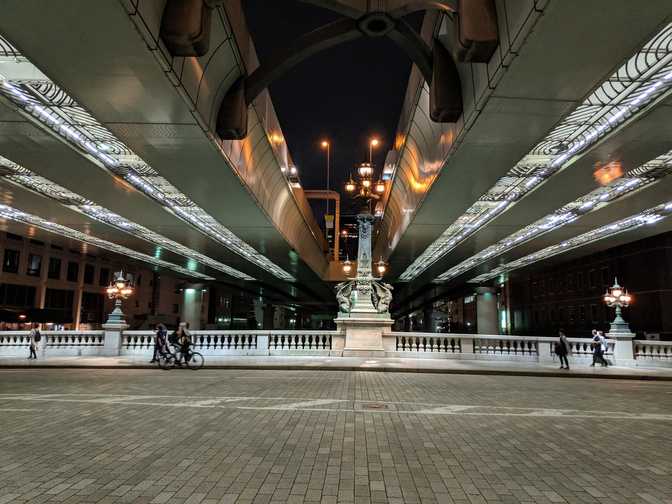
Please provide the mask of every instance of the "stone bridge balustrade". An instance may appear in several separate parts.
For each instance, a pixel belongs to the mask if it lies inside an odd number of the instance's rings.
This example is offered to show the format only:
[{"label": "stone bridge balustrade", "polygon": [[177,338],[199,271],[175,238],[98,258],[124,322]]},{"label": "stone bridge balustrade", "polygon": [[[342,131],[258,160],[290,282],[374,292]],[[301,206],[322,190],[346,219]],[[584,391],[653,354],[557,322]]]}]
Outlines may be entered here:
[{"label": "stone bridge balustrade", "polygon": [[[526,361],[550,364],[557,360],[554,349],[557,337],[440,333],[403,332],[388,332],[383,334],[384,357]],[[301,330],[191,330],[194,349],[206,357],[309,355],[342,357],[345,341],[344,333],[337,331]],[[148,361],[153,353],[154,331],[109,329],[98,331],[41,331],[42,339],[39,345],[38,358],[50,357],[103,356],[115,345],[105,345],[107,338],[115,341],[120,333],[120,346],[115,355]],[[620,366],[672,366],[672,342],[632,340],[632,347],[619,355],[619,349],[623,349],[623,341],[608,339],[607,359]],[[22,358],[28,355],[29,331],[0,331],[0,358]],[[580,364],[588,364],[592,359],[591,338],[568,338],[571,348],[570,360]]]}]

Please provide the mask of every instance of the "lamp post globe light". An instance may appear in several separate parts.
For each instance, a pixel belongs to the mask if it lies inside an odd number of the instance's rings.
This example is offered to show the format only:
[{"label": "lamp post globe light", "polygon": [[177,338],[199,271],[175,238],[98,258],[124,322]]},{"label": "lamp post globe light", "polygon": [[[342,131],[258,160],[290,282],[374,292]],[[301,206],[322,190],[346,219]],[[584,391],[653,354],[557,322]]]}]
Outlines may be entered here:
[{"label": "lamp post globe light", "polygon": [[125,324],[124,315],[121,308],[122,306],[122,300],[126,299],[133,294],[134,288],[130,274],[127,278],[122,269],[121,271],[116,272],[113,280],[107,288],[106,291],[109,299],[114,299],[115,301],[113,310],[110,314],[106,323],[107,324]]},{"label": "lamp post globe light", "polygon": [[603,298],[604,302],[608,307],[615,308],[615,317],[610,326],[609,335],[616,334],[630,334],[631,332],[627,323],[622,317],[622,308],[629,306],[632,300],[632,296],[623,287],[618,284],[617,278],[615,278],[614,285],[608,288]]}]

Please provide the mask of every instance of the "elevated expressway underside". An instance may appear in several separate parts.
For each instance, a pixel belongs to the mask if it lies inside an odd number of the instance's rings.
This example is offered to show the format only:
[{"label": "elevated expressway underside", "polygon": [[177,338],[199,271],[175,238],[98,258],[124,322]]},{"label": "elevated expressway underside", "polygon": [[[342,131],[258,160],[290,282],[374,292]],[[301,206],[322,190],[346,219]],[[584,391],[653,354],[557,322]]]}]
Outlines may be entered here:
[{"label": "elevated expressway underside", "polygon": [[329,286],[321,280],[328,274],[326,246],[300,187],[293,186],[285,175],[292,162],[268,93],[261,93],[248,109],[249,134],[243,141],[221,140],[214,132],[215,113],[224,93],[238,77],[257,65],[254,49],[235,1],[214,9],[211,37],[213,51],[201,58],[172,57],[158,35],[165,1],[104,1],[30,2],[9,0],[3,4],[0,19],[0,92],[0,188],[4,226],[14,232],[85,244],[92,251],[97,244],[79,240],[78,232],[126,248],[105,250],[128,256],[127,249],[168,262],[154,264],[193,281],[211,278],[277,301],[323,306],[334,299]]},{"label": "elevated expressway underside", "polygon": [[[672,111],[672,7],[665,1],[647,2],[647,9],[633,12],[628,1],[496,1],[500,45],[488,64],[458,64],[464,104],[463,116],[454,124],[438,124],[428,119],[429,89],[415,67],[412,73],[393,152],[387,158],[395,167],[394,180],[379,210],[384,212],[373,255],[388,257],[398,316],[443,295],[479,285],[491,285],[526,268],[565,260],[672,229],[672,176],[672,123],[669,116]],[[437,29],[439,39],[450,41],[452,25],[445,17]]]}]

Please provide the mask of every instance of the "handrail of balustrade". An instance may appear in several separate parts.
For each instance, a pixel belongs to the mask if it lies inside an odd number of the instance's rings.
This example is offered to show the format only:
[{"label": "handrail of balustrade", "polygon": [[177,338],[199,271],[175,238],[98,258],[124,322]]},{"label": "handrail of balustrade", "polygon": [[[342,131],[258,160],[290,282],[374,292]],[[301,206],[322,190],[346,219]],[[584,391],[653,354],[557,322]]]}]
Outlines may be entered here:
[{"label": "handrail of balustrade", "polygon": [[[104,335],[104,330],[40,330],[40,335]],[[26,336],[30,334],[30,330],[24,330],[20,331],[0,331],[0,336]]]},{"label": "handrail of balustrade", "polygon": [[[251,330],[209,330],[190,330],[189,332],[193,335],[267,335],[285,335],[289,334],[294,335],[336,335],[341,334],[335,330]],[[147,335],[156,333],[152,330],[126,330],[122,333],[132,335]]]},{"label": "handrail of balustrade", "polygon": [[[430,338],[443,337],[461,339],[478,339],[493,340],[516,341],[528,341],[533,340],[543,342],[554,342],[558,340],[558,337],[538,336],[497,335],[485,334],[457,333],[439,333],[417,332],[389,332],[384,335],[399,337],[419,337]],[[584,343],[591,342],[593,338],[567,338],[570,343]],[[645,340],[635,340],[636,344]],[[614,340],[606,338],[608,342],[613,342]]]},{"label": "handrail of balustrade", "polygon": [[672,341],[666,341],[646,340],[633,340],[633,344],[638,345],[652,346],[667,347],[672,347]]}]

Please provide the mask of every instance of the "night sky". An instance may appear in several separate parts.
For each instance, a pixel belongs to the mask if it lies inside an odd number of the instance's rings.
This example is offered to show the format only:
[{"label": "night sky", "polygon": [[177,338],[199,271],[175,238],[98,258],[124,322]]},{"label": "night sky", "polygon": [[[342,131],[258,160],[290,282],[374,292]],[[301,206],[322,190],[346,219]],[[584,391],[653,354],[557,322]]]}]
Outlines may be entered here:
[{"label": "night sky", "polygon": [[[270,87],[271,96],[293,159],[299,171],[302,184],[306,189],[326,189],[326,154],[320,147],[321,139],[330,139],[332,147],[331,189],[340,191],[356,164],[368,160],[368,139],[375,135],[382,143],[374,152],[374,163],[378,173],[393,142],[412,63],[391,40],[383,37],[373,39],[361,38],[320,53],[298,65]],[[302,34],[341,18],[336,13],[296,1],[245,0],[244,5],[248,23],[261,64],[278,47],[282,47]],[[421,23],[421,16],[411,20],[416,27]],[[347,213],[350,205],[345,205],[341,212]]]}]

